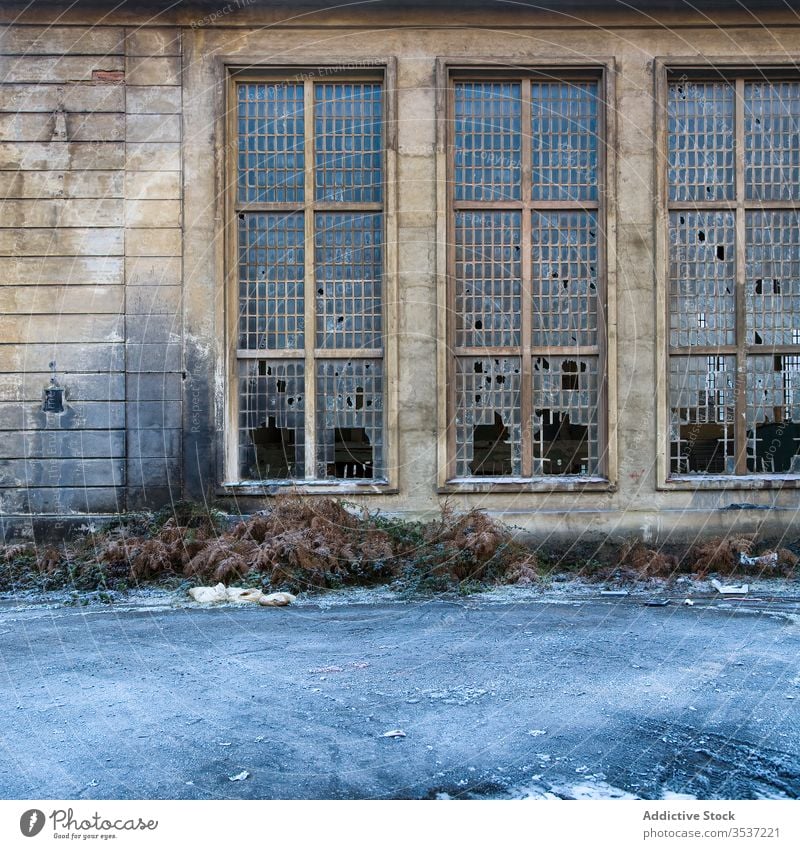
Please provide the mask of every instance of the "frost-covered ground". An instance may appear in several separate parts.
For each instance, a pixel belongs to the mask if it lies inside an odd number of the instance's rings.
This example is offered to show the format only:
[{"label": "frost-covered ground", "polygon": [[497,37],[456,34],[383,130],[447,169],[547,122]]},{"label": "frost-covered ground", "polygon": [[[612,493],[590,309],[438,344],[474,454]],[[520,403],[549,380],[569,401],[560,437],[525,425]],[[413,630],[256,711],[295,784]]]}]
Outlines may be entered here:
[{"label": "frost-covered ground", "polygon": [[[712,575],[702,580],[686,576],[668,579],[654,578],[632,583],[590,581],[568,573],[550,576],[538,583],[519,585],[500,585],[462,595],[457,593],[412,597],[389,585],[368,588],[360,587],[299,594],[295,606],[312,606],[324,609],[341,605],[406,603],[434,598],[486,604],[551,603],[584,602],[591,599],[642,604],[666,602],[671,605],[719,604],[762,608],[766,605],[784,608],[800,602],[800,580],[716,577]],[[44,592],[30,590],[0,593],[0,608],[39,609],[68,606],[82,607],[153,608],[202,606],[193,601],[185,590],[166,589],[151,586],[125,591],[77,591],[63,590]],[[714,585],[715,579],[725,587],[748,587],[747,594],[721,594]]]},{"label": "frost-covered ground", "polygon": [[183,593],[138,590],[112,600],[65,594],[5,597],[0,602],[0,661],[5,669],[4,724],[0,761],[3,794],[10,798],[767,798],[800,797],[800,624],[796,583],[771,581],[753,584],[748,598],[726,598],[708,583],[656,582],[629,588],[628,596],[601,595],[612,586],[558,579],[548,586],[504,587],[466,596],[408,599],[387,588],[302,596],[288,609],[240,605],[200,606]]}]

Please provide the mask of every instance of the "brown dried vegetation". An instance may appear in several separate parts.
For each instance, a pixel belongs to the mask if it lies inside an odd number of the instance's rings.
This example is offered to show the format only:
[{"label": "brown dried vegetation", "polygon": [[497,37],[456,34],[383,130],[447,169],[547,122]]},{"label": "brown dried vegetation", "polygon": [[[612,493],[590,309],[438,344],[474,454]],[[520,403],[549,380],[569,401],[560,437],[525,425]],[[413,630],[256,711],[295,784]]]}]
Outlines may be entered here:
[{"label": "brown dried vegetation", "polygon": [[678,571],[678,559],[673,555],[649,548],[639,539],[634,538],[626,541],[621,548],[619,557],[620,563],[629,573],[625,576],[634,580],[653,577],[668,577]]},{"label": "brown dried vegetation", "polygon": [[719,538],[713,538],[699,542],[690,548],[687,557],[687,561],[690,567],[700,575],[704,575],[711,572],[728,575],[742,571],[740,564],[740,554],[751,555],[755,544],[755,535],[742,535],[733,537]]},{"label": "brown dried vegetation", "polygon": [[182,505],[167,517],[137,517],[126,525],[99,533],[94,531],[61,548],[26,545],[0,545],[0,590],[33,586],[42,589],[69,586],[79,589],[121,588],[147,581],[196,584],[243,583],[264,589],[296,591],[394,582],[409,591],[438,591],[458,588],[464,592],[489,583],[530,584],[538,581],[544,569],[580,568],[585,577],[630,581],[673,576],[679,572],[774,575],[797,575],[798,557],[787,548],[763,552],[755,565],[742,564],[741,555],[755,556],[755,536],[747,535],[708,539],[690,546],[652,549],[638,539],[592,547],[591,556],[582,557],[580,546],[553,553],[522,543],[511,529],[478,509],[459,515],[446,504],[437,518],[427,522],[404,521],[380,514],[348,509],[336,500],[286,496],[272,500],[269,508],[231,526],[191,505]]}]

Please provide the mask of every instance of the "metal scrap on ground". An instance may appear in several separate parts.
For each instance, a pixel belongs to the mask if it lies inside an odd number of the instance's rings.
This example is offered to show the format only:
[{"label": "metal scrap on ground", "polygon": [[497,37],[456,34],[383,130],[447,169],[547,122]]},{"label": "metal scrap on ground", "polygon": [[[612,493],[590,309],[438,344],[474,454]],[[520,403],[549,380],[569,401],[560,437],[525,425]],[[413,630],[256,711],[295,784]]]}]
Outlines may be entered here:
[{"label": "metal scrap on ground", "polygon": [[727,595],[746,595],[749,591],[749,584],[744,584],[740,586],[728,585],[724,585],[716,579],[712,579],[710,583],[720,594]]}]

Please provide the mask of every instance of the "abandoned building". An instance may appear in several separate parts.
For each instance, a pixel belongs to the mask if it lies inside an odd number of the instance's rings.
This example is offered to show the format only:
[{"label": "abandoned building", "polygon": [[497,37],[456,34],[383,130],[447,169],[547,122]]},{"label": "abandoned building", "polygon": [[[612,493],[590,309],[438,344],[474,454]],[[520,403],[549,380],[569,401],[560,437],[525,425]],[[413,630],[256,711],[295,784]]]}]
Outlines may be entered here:
[{"label": "abandoned building", "polygon": [[800,502],[800,19],[787,2],[544,0],[538,3],[225,0],[168,3],[3,3],[0,18],[0,519],[5,535],[166,504],[181,498],[226,500],[234,510],[263,506],[263,496],[289,491],[340,495],[371,508],[412,515],[435,510],[446,496],[456,508],[482,507],[534,532],[643,534],[652,541],[681,533],[790,528]]}]

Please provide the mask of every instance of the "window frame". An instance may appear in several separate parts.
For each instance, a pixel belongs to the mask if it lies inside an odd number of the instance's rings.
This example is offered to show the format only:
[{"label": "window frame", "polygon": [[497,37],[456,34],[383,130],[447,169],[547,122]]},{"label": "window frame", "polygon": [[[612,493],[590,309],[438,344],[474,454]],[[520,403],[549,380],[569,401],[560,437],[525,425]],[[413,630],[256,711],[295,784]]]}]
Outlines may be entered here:
[{"label": "window frame", "polygon": [[[318,60],[312,58],[296,63],[265,64],[256,60],[223,61],[225,78],[224,107],[225,142],[222,169],[224,184],[224,313],[226,396],[223,425],[224,450],[222,491],[229,494],[261,495],[285,492],[344,495],[390,494],[398,491],[397,384],[397,313],[397,188],[396,61],[386,58],[357,61],[343,57]],[[313,136],[313,98],[308,95],[315,83],[348,82],[380,82],[383,87],[383,261],[382,284],[383,316],[383,420],[385,473],[380,479],[358,478],[336,480],[307,478],[256,480],[241,479],[239,464],[239,354],[238,350],[239,324],[238,235],[237,216],[241,205],[237,198],[238,170],[237,84],[246,83],[308,82],[304,87],[306,123],[312,126],[305,138]],[[316,464],[316,363],[326,359],[326,349],[317,349],[309,359],[316,331],[315,322],[308,322],[316,299],[306,291],[306,346],[293,352],[268,350],[254,352],[254,359],[296,359],[305,361],[305,420],[314,424],[305,431],[306,471]],[[305,217],[304,247],[306,268],[315,261],[315,228],[307,226],[318,211],[358,211],[359,203],[336,205],[311,197],[296,207]],[[313,148],[310,156],[306,150],[306,172],[313,174]],[[329,359],[348,360],[335,348],[329,352]]]},{"label": "window frame", "polygon": [[[669,310],[670,214],[682,202],[669,202],[668,102],[670,82],[677,76],[685,76],[688,80],[733,82],[735,88],[735,172],[736,190],[734,200],[709,202],[707,206],[685,205],[699,209],[729,210],[735,213],[736,242],[734,246],[736,261],[736,292],[739,297],[745,260],[744,215],[747,210],[757,208],[765,209],[792,208],[790,204],[779,201],[747,201],[743,195],[744,168],[743,129],[743,111],[739,105],[747,78],[768,81],[800,81],[799,58],[789,57],[776,62],[775,57],[657,57],[654,61],[654,120],[655,132],[654,167],[655,195],[656,345],[657,390],[656,431],[657,443],[656,466],[658,490],[742,490],[800,488],[800,474],[755,472],[742,474],[716,473],[675,474],[671,472],[669,373],[672,350],[669,344],[670,314]],[[746,323],[744,298],[736,297],[736,349],[733,354],[721,353],[717,356],[735,356],[737,372],[735,391],[734,442],[742,463],[747,429],[738,422],[738,413],[746,404],[746,358],[754,353],[744,341]],[[675,348],[675,356],[691,356],[691,348]],[[696,356],[706,356],[705,348],[699,346]],[[773,350],[766,346],[763,355]]]},{"label": "window frame", "polygon": [[[616,112],[614,105],[615,61],[609,57],[589,57],[577,62],[573,59],[548,58],[544,63],[481,57],[438,57],[436,70],[437,112],[437,281],[439,354],[436,362],[441,387],[438,420],[438,493],[571,492],[615,491],[617,486],[616,415],[616,235],[615,186]],[[596,208],[598,236],[598,335],[596,356],[598,363],[598,454],[600,475],[487,476],[460,478],[455,475],[456,451],[454,421],[456,406],[455,381],[455,228],[453,116],[454,82],[465,79],[538,79],[558,81],[597,81],[599,98],[598,193],[597,201],[582,208]],[[531,318],[522,307],[520,352],[522,380],[531,383]],[[510,201],[505,208],[519,208],[523,215],[537,209],[569,210],[581,208],[581,202],[557,201]],[[532,460],[531,429],[521,402],[523,464],[526,451]],[[531,303],[530,280],[521,275],[521,303]],[[532,227],[521,230],[522,251],[530,252]],[[523,102],[523,126],[530,107]],[[522,162],[522,180],[531,166]],[[522,141],[521,157],[531,148]]]}]

